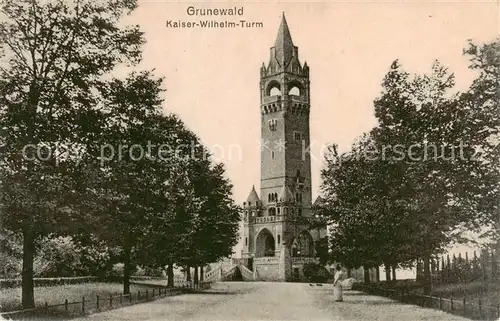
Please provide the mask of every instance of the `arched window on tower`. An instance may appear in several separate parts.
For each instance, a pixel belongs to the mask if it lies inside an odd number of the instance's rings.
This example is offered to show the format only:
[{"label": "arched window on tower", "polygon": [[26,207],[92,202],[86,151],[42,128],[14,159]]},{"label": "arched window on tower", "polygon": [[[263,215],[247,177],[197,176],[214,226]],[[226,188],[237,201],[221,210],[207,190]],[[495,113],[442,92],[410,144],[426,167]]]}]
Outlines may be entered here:
[{"label": "arched window on tower", "polygon": [[288,95],[295,96],[300,96],[300,90],[297,86],[293,86],[288,93]]},{"label": "arched window on tower", "polygon": [[282,95],[281,90],[282,90],[281,85],[279,81],[275,79],[274,79],[267,83],[265,90],[265,96],[280,96]]},{"label": "arched window on tower", "polygon": [[270,91],[270,96],[281,96],[281,92],[279,88],[277,87],[272,87]]}]

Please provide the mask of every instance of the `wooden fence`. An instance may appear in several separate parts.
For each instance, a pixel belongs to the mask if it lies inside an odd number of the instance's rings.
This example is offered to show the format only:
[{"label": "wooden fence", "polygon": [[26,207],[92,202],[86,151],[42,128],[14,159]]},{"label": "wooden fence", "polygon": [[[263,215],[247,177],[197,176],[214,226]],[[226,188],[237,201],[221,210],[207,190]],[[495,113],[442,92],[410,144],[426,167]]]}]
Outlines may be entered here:
[{"label": "wooden fence", "polygon": [[374,294],[386,296],[408,303],[416,304],[425,307],[434,308],[475,319],[482,320],[495,320],[500,319],[500,301],[499,297],[500,289],[500,252],[496,249],[485,249],[480,252],[463,253],[456,255],[448,255],[433,259],[430,263],[431,277],[431,295],[423,295],[423,287],[424,283],[422,262],[417,262],[417,277],[415,281],[410,280],[406,282],[398,281],[378,282],[370,284],[355,284],[358,289]]},{"label": "wooden fence", "polygon": [[46,303],[42,306],[31,309],[20,310],[0,313],[0,317],[9,320],[32,320],[33,318],[65,319],[81,316],[125,306],[183,293],[195,290],[209,289],[211,285],[211,282],[201,282],[197,284],[193,283],[185,283],[179,286],[174,287],[152,286],[151,290],[136,291],[138,293],[122,294],[111,294],[105,297],[101,296],[97,296],[91,299],[83,296],[80,301],[75,301],[69,302],[66,298],[65,302],[54,305],[49,305]]},{"label": "wooden fence", "polygon": [[468,300],[465,296],[459,300],[452,297],[446,298],[439,296],[423,295],[414,293],[406,288],[396,289],[386,288],[377,284],[368,284],[356,283],[352,288],[356,290],[361,290],[370,294],[384,296],[403,302],[411,304],[415,304],[424,307],[437,309],[454,314],[464,316],[476,320],[495,320],[500,319],[500,305],[498,304],[494,306],[483,304],[481,300]]},{"label": "wooden fence", "polygon": [[[485,249],[478,254],[474,250],[469,257],[468,252],[458,254],[458,256],[454,254],[452,256],[448,255],[433,259],[430,264],[432,279],[433,283],[443,283],[447,284],[454,283],[468,283],[474,281],[500,281],[500,255],[499,250]],[[423,262],[417,262],[417,282],[423,278]]]}]

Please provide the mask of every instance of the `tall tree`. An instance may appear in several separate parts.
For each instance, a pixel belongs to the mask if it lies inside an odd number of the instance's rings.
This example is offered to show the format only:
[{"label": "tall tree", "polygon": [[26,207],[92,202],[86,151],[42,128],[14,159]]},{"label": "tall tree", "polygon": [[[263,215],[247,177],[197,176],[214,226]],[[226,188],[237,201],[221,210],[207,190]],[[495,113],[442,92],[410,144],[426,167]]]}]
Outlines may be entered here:
[{"label": "tall tree", "polygon": [[86,144],[95,124],[95,93],[100,84],[99,79],[120,63],[137,63],[140,59],[140,48],[143,38],[137,27],[123,29],[118,26],[120,18],[135,8],[137,3],[129,0],[105,2],[80,0],[70,3],[66,1],[6,0],[1,3],[0,13],[3,17],[0,26],[0,49],[2,53],[0,66],[0,126],[2,141],[1,147],[2,216],[7,227],[23,233],[23,263],[22,302],[24,308],[34,307],[33,274],[33,260],[36,239],[48,233],[53,227],[62,228],[70,227],[67,212],[61,221],[61,213],[55,209],[63,207],[65,199],[71,199],[72,186],[68,186],[68,175],[72,174],[75,156],[82,144]]},{"label": "tall tree", "polygon": [[[461,195],[459,199],[467,202],[460,205],[466,210],[472,211],[477,214],[472,223],[472,228],[481,228],[484,236],[495,238],[500,234],[500,164],[498,160],[500,156],[500,103],[498,98],[500,94],[500,37],[484,44],[475,44],[470,40],[463,53],[470,59],[469,68],[478,74],[467,91],[461,94],[459,102],[460,110],[460,117],[455,128],[457,137],[459,134],[466,143],[475,150],[475,162],[470,162],[468,168],[457,170],[474,175],[475,180],[481,180],[483,184],[477,184],[474,190],[461,190],[466,195]],[[468,184],[469,177],[465,174],[459,184]]]},{"label": "tall tree", "polygon": [[140,254],[139,263],[144,266],[155,268],[163,268],[167,266],[168,285],[173,286],[173,266],[182,257],[191,253],[185,249],[185,240],[190,237],[185,235],[190,229],[192,219],[188,214],[191,208],[196,205],[196,200],[192,197],[193,192],[189,177],[195,174],[190,172],[189,164],[202,155],[196,148],[199,139],[191,132],[185,126],[177,117],[171,115],[166,117],[159,117],[150,130],[159,142],[170,149],[167,153],[163,153],[162,157],[155,160],[157,182],[162,183],[155,186],[156,195],[153,206],[154,210],[149,220],[148,234],[140,240],[138,245]]},{"label": "tall tree", "polygon": [[179,265],[186,267],[194,267],[203,266],[209,263],[215,262],[224,257],[231,256],[233,247],[237,244],[240,218],[240,209],[234,202],[232,198],[232,186],[224,176],[225,172],[222,164],[212,164],[208,153],[205,149],[203,159],[196,159],[191,162],[190,169],[190,185],[192,189],[189,207],[183,206],[178,214],[178,218],[184,223],[180,225],[182,237],[179,241],[183,251],[178,260]]},{"label": "tall tree", "polygon": [[155,79],[150,72],[131,73],[125,80],[115,79],[101,83],[102,105],[103,105],[101,134],[88,149],[88,158],[96,160],[87,162],[89,172],[97,173],[89,185],[93,187],[84,192],[88,199],[98,200],[99,204],[94,210],[87,209],[87,213],[91,213],[91,217],[81,225],[93,227],[92,233],[99,235],[100,239],[107,241],[110,246],[121,247],[124,266],[124,293],[129,294],[129,278],[136,261],[138,243],[147,233],[151,216],[155,214],[166,190],[165,184],[166,176],[165,165],[160,166],[158,152],[160,144],[168,144],[162,139],[166,136],[157,136],[157,131],[153,130],[161,118],[161,105],[162,79]]},{"label": "tall tree", "polygon": [[198,195],[204,200],[201,205],[195,227],[194,246],[197,250],[198,255],[195,259],[196,266],[203,266],[209,263],[213,263],[224,257],[229,257],[233,254],[232,250],[238,241],[239,222],[241,221],[240,212],[241,211],[232,198],[232,186],[224,176],[225,170],[223,164],[216,164],[203,175],[201,180],[194,181]]},{"label": "tall tree", "polygon": [[[364,262],[382,263],[389,267],[419,259],[424,261],[426,292],[430,292],[430,258],[441,251],[452,241],[462,240],[461,233],[465,227],[478,230],[484,222],[494,227],[498,206],[498,167],[491,162],[496,156],[491,137],[498,137],[498,116],[491,115],[499,106],[494,104],[493,93],[498,91],[498,84],[495,80],[494,55],[485,53],[495,45],[489,45],[480,50],[472,46],[467,53],[476,53],[476,60],[490,61],[490,65],[482,65],[485,70],[473,84],[470,91],[464,94],[453,93],[454,75],[436,61],[430,74],[412,76],[404,71],[397,60],[393,63],[382,84],[382,93],[374,102],[378,125],[355,145],[346,158],[334,153],[323,172],[323,189],[326,196],[326,213],[332,217],[336,224],[333,237],[333,253],[357,264]],[[489,99],[478,93],[478,86],[489,91]],[[371,157],[366,157],[371,143],[373,148]],[[477,55],[490,57],[482,60]]]}]

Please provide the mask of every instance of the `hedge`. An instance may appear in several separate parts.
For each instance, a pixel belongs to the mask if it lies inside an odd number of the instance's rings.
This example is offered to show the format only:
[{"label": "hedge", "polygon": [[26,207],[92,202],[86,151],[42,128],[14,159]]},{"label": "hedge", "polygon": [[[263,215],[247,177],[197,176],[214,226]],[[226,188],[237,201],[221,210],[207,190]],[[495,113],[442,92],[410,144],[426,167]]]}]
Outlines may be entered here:
[{"label": "hedge", "polygon": [[[87,283],[94,282],[98,280],[98,278],[94,276],[87,276],[83,277],[70,277],[48,278],[34,278],[34,287],[63,285],[74,284]],[[9,288],[20,287],[22,283],[22,279],[0,279],[0,288]]]},{"label": "hedge", "polygon": [[[93,276],[75,277],[68,277],[46,278],[34,278],[34,287],[51,286],[64,285],[97,282],[112,282],[119,283],[123,282],[123,277],[116,275],[109,275],[102,277]],[[21,287],[22,279],[16,278],[17,279],[12,278],[10,279],[0,279],[0,288],[10,288]],[[145,280],[160,279],[165,279],[146,276],[131,276],[130,279],[132,281],[138,280],[139,281]]]}]

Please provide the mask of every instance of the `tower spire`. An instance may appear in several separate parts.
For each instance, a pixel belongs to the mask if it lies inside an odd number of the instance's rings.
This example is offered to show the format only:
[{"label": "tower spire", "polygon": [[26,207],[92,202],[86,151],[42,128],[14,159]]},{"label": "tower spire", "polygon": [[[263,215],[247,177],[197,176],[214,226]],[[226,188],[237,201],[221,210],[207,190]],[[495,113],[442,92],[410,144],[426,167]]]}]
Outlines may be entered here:
[{"label": "tower spire", "polygon": [[282,14],[282,18],[275,43],[275,57],[276,59],[282,67],[285,67],[288,62],[292,58],[294,50],[294,46],[284,12]]}]

